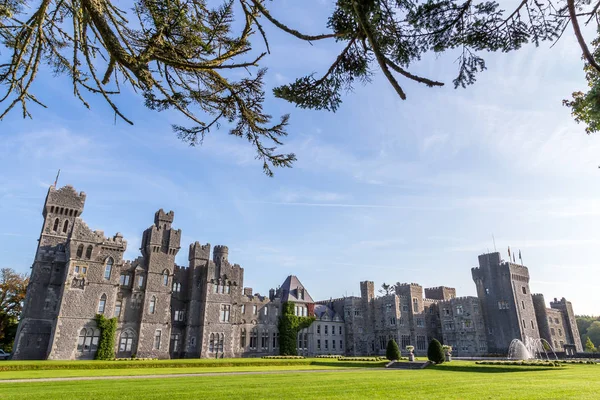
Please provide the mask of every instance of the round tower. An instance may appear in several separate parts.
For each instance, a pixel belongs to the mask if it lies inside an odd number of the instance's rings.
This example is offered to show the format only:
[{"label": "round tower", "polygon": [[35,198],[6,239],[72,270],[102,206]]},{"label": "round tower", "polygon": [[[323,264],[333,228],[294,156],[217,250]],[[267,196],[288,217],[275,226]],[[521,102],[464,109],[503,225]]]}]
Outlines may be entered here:
[{"label": "round tower", "polygon": [[228,247],[223,245],[217,245],[214,247],[213,256],[213,261],[216,263],[220,263],[228,260]]}]

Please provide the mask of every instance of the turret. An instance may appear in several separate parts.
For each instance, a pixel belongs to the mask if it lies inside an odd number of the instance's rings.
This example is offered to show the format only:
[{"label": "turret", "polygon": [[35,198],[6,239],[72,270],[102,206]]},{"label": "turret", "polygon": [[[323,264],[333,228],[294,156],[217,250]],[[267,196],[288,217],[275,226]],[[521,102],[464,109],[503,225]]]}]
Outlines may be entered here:
[{"label": "turret", "polygon": [[211,247],[210,243],[203,245],[197,241],[189,245],[189,254],[188,259],[190,262],[194,260],[201,260],[206,261],[210,259],[210,247]]},{"label": "turret", "polygon": [[227,262],[228,258],[228,247],[223,245],[217,245],[214,247],[213,254],[213,261],[218,264],[222,263],[223,261]]}]

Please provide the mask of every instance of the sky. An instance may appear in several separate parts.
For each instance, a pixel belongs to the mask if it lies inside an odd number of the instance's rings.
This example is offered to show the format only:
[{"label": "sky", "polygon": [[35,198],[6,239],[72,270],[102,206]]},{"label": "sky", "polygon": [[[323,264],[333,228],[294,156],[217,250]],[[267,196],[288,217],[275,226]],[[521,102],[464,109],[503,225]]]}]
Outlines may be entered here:
[{"label": "sky", "polygon": [[[122,111],[136,123],[132,127],[118,120],[101,99],[89,98],[93,110],[86,110],[73,96],[67,81],[42,69],[35,87],[37,97],[48,103],[49,109],[32,106],[33,119],[23,119],[18,110],[0,122],[0,267],[29,273],[42,223],[42,209],[46,193],[60,168],[59,186],[70,184],[87,195],[83,218],[92,229],[103,230],[108,237],[120,231],[128,241],[127,260],[138,256],[142,232],[153,223],[154,212],[161,208],[175,211],[174,227],[183,230],[177,264],[187,265],[187,247],[193,242],[229,245],[229,259],[245,268],[245,285],[263,294],[282,283],[288,274],[297,275],[315,300],[360,294],[359,281],[372,280],[378,288],[382,283],[415,282],[427,287],[444,285],[456,288],[459,296],[476,295],[470,269],[477,265],[477,255],[497,249],[506,260],[508,247],[520,252],[531,276],[531,291],[544,294],[547,300],[564,297],[573,302],[575,313],[600,315],[600,293],[596,290],[598,265],[596,252],[600,244],[600,136],[585,134],[585,126],[574,122],[568,109],[560,104],[574,91],[586,89],[580,51],[570,29],[556,45],[529,46],[510,54],[484,54],[488,69],[479,75],[475,86],[455,90],[451,82],[457,71],[456,53],[427,57],[410,68],[411,72],[448,83],[443,88],[430,88],[400,79],[409,99],[401,101],[377,69],[371,83],[345,95],[338,112],[301,110],[267,93],[266,110],[275,116],[291,113],[291,123],[283,151],[296,153],[298,160],[292,169],[276,169],[274,178],[265,176],[252,148],[243,140],[227,135],[226,129],[209,133],[202,146],[191,148],[177,139],[170,124],[184,121],[175,113],[145,110],[142,99],[127,89],[116,100]],[[266,59],[268,89],[312,72],[324,72],[335,57],[336,43],[305,43],[268,28],[272,53]],[[308,33],[320,33],[331,2],[282,0],[273,4],[272,14]]]}]

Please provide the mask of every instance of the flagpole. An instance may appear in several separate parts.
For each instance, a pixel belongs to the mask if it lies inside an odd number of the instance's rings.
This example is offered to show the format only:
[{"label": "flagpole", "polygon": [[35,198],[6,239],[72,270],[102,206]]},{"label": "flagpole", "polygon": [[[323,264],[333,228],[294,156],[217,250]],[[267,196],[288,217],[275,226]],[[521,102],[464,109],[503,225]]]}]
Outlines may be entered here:
[{"label": "flagpole", "polygon": [[55,189],[57,186],[58,179],[60,175],[60,170],[59,168],[54,184]]}]

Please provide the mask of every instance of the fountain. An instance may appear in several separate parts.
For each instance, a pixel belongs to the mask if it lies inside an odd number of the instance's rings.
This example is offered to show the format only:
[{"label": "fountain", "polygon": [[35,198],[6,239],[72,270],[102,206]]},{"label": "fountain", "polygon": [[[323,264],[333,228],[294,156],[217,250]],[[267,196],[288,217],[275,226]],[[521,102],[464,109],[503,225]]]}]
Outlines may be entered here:
[{"label": "fountain", "polygon": [[510,344],[508,351],[508,359],[513,360],[529,360],[533,359],[544,360],[550,360],[550,352],[554,357],[554,359],[558,359],[550,344],[544,339],[536,339],[528,337],[525,337],[525,343],[518,339],[513,339]]}]

